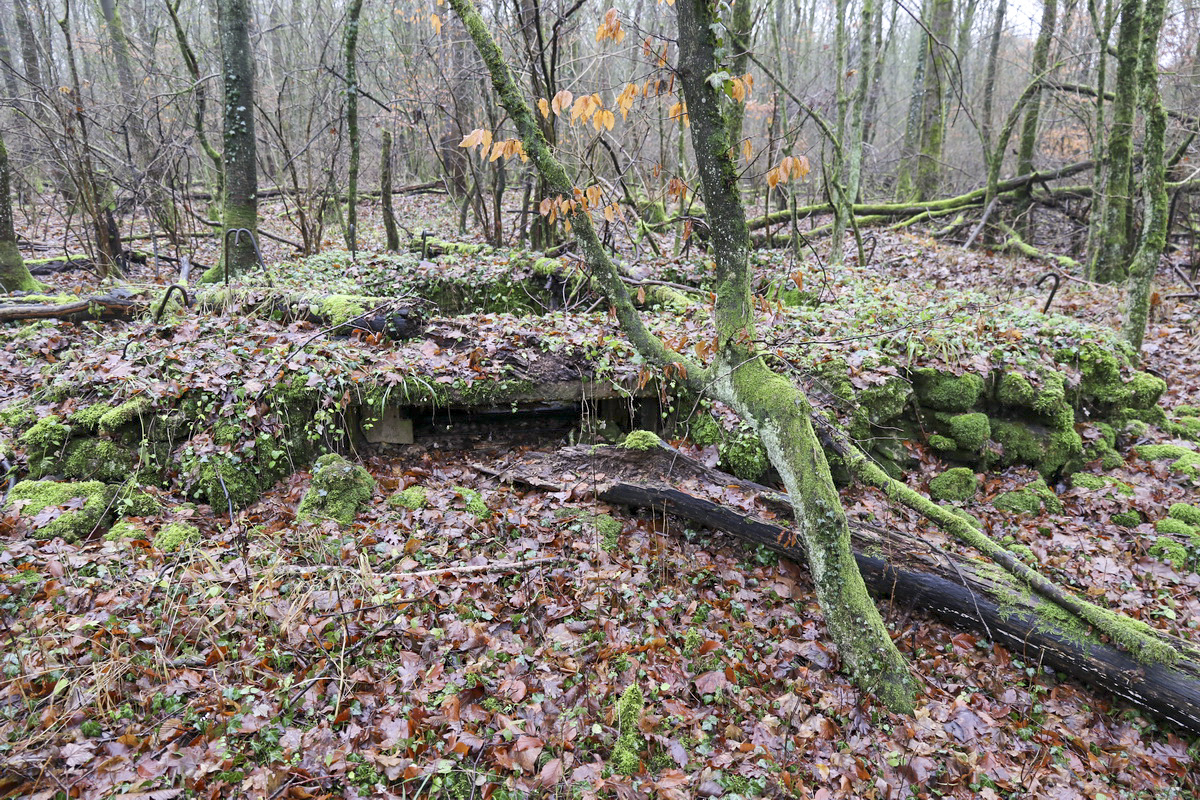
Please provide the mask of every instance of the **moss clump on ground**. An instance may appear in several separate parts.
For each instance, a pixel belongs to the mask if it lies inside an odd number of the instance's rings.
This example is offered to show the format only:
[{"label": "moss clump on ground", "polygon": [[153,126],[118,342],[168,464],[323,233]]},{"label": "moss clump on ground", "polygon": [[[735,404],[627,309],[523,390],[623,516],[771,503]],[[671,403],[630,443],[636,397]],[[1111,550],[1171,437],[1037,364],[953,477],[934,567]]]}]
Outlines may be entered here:
[{"label": "moss clump on ground", "polygon": [[1183,522],[1192,526],[1200,526],[1200,508],[1186,503],[1175,503],[1170,506],[1168,513],[1169,517]]},{"label": "moss clump on ground", "polygon": [[53,472],[58,458],[71,434],[71,428],[61,422],[59,416],[51,415],[39,420],[21,435],[18,439],[25,451],[30,473],[37,477]]},{"label": "moss clump on ground", "polygon": [[961,449],[971,451],[978,451],[986,444],[991,434],[990,422],[987,416],[981,413],[968,413],[948,417],[946,421],[949,435]]},{"label": "moss clump on ground", "polygon": [[107,411],[99,418],[98,427],[102,432],[115,433],[125,426],[140,418],[151,410],[152,404],[151,400],[145,395],[139,395]]},{"label": "moss clump on ground", "polygon": [[199,529],[192,524],[181,522],[172,522],[162,527],[155,535],[153,541],[155,547],[164,552],[175,552],[187,545],[198,541],[200,537]]},{"label": "moss clump on ground", "polygon": [[466,487],[456,486],[454,489],[464,501],[465,510],[473,516],[480,520],[488,520],[492,515],[492,511],[489,509],[480,492]]},{"label": "moss clump on ground", "polygon": [[15,428],[22,428],[33,423],[37,417],[33,404],[27,400],[19,400],[0,408],[0,425]]},{"label": "moss clump on ground", "polygon": [[632,684],[622,693],[615,710],[615,721],[620,733],[613,750],[611,762],[614,769],[617,773],[628,776],[636,774],[640,767],[640,754],[645,744],[638,727],[638,722],[644,706],[644,696],[637,684]]},{"label": "moss clump on ground", "polygon": [[856,399],[860,406],[865,409],[870,422],[874,424],[881,424],[899,417],[911,399],[912,387],[909,382],[901,378],[895,378],[879,386],[868,387],[857,392]]},{"label": "moss clump on ground", "polygon": [[951,501],[966,501],[975,495],[979,487],[979,483],[973,471],[964,467],[959,467],[951,469],[932,479],[929,484],[929,494],[934,500]]},{"label": "moss clump on ground", "polygon": [[1042,501],[1037,495],[1026,489],[1022,489],[1001,493],[993,499],[992,503],[995,508],[1012,513],[1021,513],[1033,515],[1040,513],[1042,506]]},{"label": "moss clump on ground", "polygon": [[1076,472],[1071,475],[1069,479],[1072,487],[1093,490],[1100,490],[1107,486],[1107,481],[1100,477],[1090,473]]},{"label": "moss clump on ground", "polygon": [[9,504],[28,501],[22,504],[20,515],[27,519],[34,519],[46,509],[71,505],[81,498],[85,501],[81,507],[66,509],[34,531],[33,536],[37,539],[63,538],[66,542],[75,542],[91,534],[96,528],[101,527],[108,516],[116,489],[99,481],[90,481],[73,483],[42,480],[28,480],[17,483],[9,494]]},{"label": "moss clump on ground", "polygon": [[82,479],[97,479],[105,482],[116,483],[124,480],[132,470],[133,464],[130,452],[126,449],[107,439],[93,438],[72,440],[67,447],[61,470],[66,477]]},{"label": "moss clump on ground", "polygon": [[1177,472],[1192,478],[1200,478],[1200,455],[1196,451],[1177,445],[1162,444],[1158,445],[1140,445],[1134,448],[1138,455],[1148,461],[1152,461],[1168,459],[1172,460],[1170,467],[1173,472]]},{"label": "moss clump on ground", "polygon": [[654,433],[650,431],[640,430],[635,430],[628,434],[620,446],[628,449],[645,451],[654,449],[662,445],[661,439]]},{"label": "moss clump on ground", "polygon": [[1115,513],[1110,517],[1110,521],[1114,524],[1122,527],[1131,528],[1135,527],[1141,524],[1142,520],[1140,514],[1136,511],[1132,511],[1119,512]]},{"label": "moss clump on ground", "polygon": [[722,442],[719,448],[720,464],[723,469],[744,480],[753,481],[758,479],[770,466],[768,454],[758,437],[746,432],[740,432],[732,435]]},{"label": "moss clump on ground", "polygon": [[939,411],[960,412],[969,410],[976,405],[984,389],[984,380],[977,375],[969,373],[959,376],[929,368],[915,370],[914,376],[917,397],[923,405]]},{"label": "moss clump on ground", "polygon": [[102,417],[112,409],[107,403],[98,402],[75,410],[68,416],[68,420],[73,427],[90,432],[96,431]]},{"label": "moss clump on ground", "polygon": [[122,520],[113,524],[103,538],[109,541],[122,541],[134,539],[145,538],[146,535],[143,529],[127,521]]},{"label": "moss clump on ground", "polygon": [[163,512],[163,507],[157,498],[135,486],[129,485],[119,491],[115,499],[114,510],[118,516],[149,517]]},{"label": "moss clump on ground", "polygon": [[1092,426],[1099,436],[1086,444],[1084,451],[1084,460],[1089,461],[1100,460],[1102,468],[1107,471],[1118,468],[1124,464],[1124,459],[1116,449],[1116,432],[1110,424],[1098,422]]},{"label": "moss clump on ground", "polygon": [[601,546],[608,552],[615,552],[619,545],[619,537],[623,529],[623,524],[618,520],[607,514],[598,514],[591,517],[590,521],[602,538]]},{"label": "moss clump on ground", "polygon": [[298,519],[333,519],[343,525],[351,524],[361,509],[368,503],[375,488],[375,481],[364,468],[348,461],[340,455],[331,453],[320,457],[314,465],[312,481],[299,506]]},{"label": "moss clump on ground", "polygon": [[428,503],[426,488],[419,485],[412,485],[391,495],[386,502],[389,506],[406,508],[415,511],[425,508]]},{"label": "moss clump on ground", "polygon": [[1195,528],[1187,523],[1175,518],[1170,517],[1158,520],[1155,524],[1156,531],[1163,534],[1190,536],[1196,536]]},{"label": "moss clump on ground", "polygon": [[1167,536],[1159,536],[1148,550],[1150,556],[1169,563],[1176,567],[1183,567],[1188,561],[1187,547]]}]

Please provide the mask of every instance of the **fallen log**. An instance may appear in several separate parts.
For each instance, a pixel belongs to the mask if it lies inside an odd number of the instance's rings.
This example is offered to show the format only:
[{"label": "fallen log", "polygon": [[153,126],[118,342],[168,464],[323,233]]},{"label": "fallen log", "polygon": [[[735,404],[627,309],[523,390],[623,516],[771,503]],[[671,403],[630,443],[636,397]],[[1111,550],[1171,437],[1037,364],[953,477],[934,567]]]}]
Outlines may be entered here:
[{"label": "fallen log", "polygon": [[198,305],[202,308],[225,311],[234,310],[268,316],[279,321],[307,321],[323,327],[380,333],[397,340],[414,338],[425,330],[424,303],[420,299],[350,295],[318,295],[284,291],[267,287],[218,287],[198,296]]},{"label": "fallen log", "polygon": [[74,322],[91,321],[128,320],[147,310],[146,301],[129,295],[110,295],[84,297],[61,303],[24,303],[18,302],[0,304],[0,323],[15,321],[46,319],[56,319]]},{"label": "fallen log", "polygon": [[[1200,662],[1192,645],[1164,634],[1160,637],[1180,654],[1174,663],[1141,663],[1126,652],[1096,638],[1083,624],[1075,625],[1047,611],[1047,605],[991,564],[974,558],[938,550],[922,540],[890,529],[852,522],[855,555],[868,588],[876,597],[926,611],[952,625],[977,630],[1031,663],[1046,665],[1192,732],[1200,734]],[[785,523],[792,512],[785,496],[706,467],[667,447],[644,452],[618,448],[568,447],[553,453],[527,453],[500,474],[500,478],[555,490],[584,488],[606,502],[667,512],[770,549],[798,562],[805,558]]]},{"label": "fallen log", "polygon": [[[983,203],[986,195],[986,187],[982,187],[958,196],[917,203],[854,204],[853,211],[856,216],[910,217],[929,212],[948,212]],[[1061,179],[1094,168],[1094,162],[1089,160],[1072,164],[1053,170],[1034,172],[1000,181],[997,187],[998,194],[1002,195],[1024,187]],[[751,232],[770,225],[791,221],[793,210],[787,209],[749,220],[748,226]],[[803,219],[813,214],[828,213],[832,211],[831,203],[821,203],[795,209],[797,219]]]}]

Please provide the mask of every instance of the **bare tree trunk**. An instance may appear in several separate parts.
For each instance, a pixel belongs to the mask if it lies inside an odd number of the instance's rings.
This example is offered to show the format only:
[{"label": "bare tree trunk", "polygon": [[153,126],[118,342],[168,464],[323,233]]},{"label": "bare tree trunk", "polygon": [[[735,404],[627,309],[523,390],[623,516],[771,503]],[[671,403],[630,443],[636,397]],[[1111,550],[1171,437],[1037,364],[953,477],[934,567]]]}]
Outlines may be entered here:
[{"label": "bare tree trunk", "polygon": [[252,236],[232,234],[235,230],[256,231],[258,218],[257,176],[254,101],[254,64],[249,35],[250,17],[249,0],[218,0],[218,23],[224,90],[223,98],[225,191],[223,201],[223,219],[224,255],[222,264],[215,266],[205,273],[204,280],[214,282],[226,275],[231,277],[251,269],[257,262]]},{"label": "bare tree trunk", "polygon": [[1165,184],[1165,140],[1167,117],[1160,92],[1158,67],[1159,49],[1158,42],[1165,15],[1165,0],[1147,0],[1144,12],[1140,60],[1140,91],[1142,112],[1145,120],[1145,137],[1143,151],[1143,186],[1144,216],[1140,242],[1130,267],[1128,282],[1128,298],[1122,333],[1135,349],[1140,350],[1147,323],[1154,277],[1167,242],[1168,224],[1168,199]]},{"label": "bare tree trunk", "polygon": [[346,222],[345,238],[348,249],[357,251],[357,192],[361,150],[361,143],[358,114],[357,46],[359,30],[359,21],[364,0],[351,0],[347,13],[345,33],[345,47],[346,117],[350,148],[347,193],[348,204]]},{"label": "bare tree trunk", "polygon": [[392,149],[392,132],[385,128],[382,132],[381,173],[381,201],[383,221],[386,234],[386,246],[388,251],[396,253],[400,248],[393,204]]}]

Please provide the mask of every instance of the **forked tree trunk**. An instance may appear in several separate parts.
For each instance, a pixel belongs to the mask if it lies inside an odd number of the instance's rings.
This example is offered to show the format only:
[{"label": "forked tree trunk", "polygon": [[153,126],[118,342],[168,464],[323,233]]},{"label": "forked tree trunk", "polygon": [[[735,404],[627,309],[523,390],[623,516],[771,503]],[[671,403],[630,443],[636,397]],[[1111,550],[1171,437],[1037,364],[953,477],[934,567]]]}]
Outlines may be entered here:
[{"label": "forked tree trunk", "polygon": [[[756,348],[748,266],[749,234],[737,186],[736,167],[729,153],[727,120],[720,110],[721,95],[706,79],[717,71],[716,46],[717,15],[708,0],[683,0],[677,3],[680,39],[679,71],[691,121],[691,135],[716,247],[718,352],[711,370],[669,350],[646,328],[597,236],[588,213],[578,207],[569,218],[587,264],[610,299],[625,333],[645,360],[726,401],[754,427],[782,476],[797,510],[798,529],[831,633],[845,665],[862,688],[874,693],[894,711],[911,711],[916,687],[903,658],[895,647],[859,573],[850,544],[849,529],[822,450],[811,425],[809,402],[793,384],[767,368]],[[492,78],[493,86],[521,135],[527,153],[553,190],[572,197],[573,183],[550,150],[499,49],[471,0],[450,0],[451,7],[463,21]]]}]

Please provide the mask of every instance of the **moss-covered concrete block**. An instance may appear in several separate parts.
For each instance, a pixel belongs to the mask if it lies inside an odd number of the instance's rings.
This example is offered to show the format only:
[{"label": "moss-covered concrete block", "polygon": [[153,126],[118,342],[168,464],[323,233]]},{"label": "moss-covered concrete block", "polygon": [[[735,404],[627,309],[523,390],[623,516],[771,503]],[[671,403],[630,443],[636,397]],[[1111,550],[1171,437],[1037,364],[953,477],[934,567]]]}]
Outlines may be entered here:
[{"label": "moss-covered concrete block", "polygon": [[61,482],[45,480],[27,480],[17,483],[9,494],[8,505],[20,504],[20,516],[34,522],[37,526],[33,534],[36,539],[62,538],[68,542],[75,542],[90,535],[94,530],[103,526],[109,516],[116,488],[98,481],[72,482]]},{"label": "moss-covered concrete block", "polygon": [[110,440],[98,438],[73,439],[67,446],[61,470],[65,476],[78,479],[95,479],[110,483],[118,483],[126,479],[132,471],[133,465],[132,457],[128,449],[120,446]]},{"label": "moss-covered concrete block", "polygon": [[929,368],[914,370],[914,388],[918,399],[922,405],[935,410],[953,412],[961,412],[970,410],[977,404],[984,390],[984,380],[979,376],[972,373],[958,375]]},{"label": "moss-covered concrete block", "polygon": [[1166,444],[1159,445],[1140,445],[1134,448],[1139,456],[1148,461],[1165,460],[1171,460],[1170,470],[1194,479],[1200,478],[1200,454],[1193,450],[1178,445]]},{"label": "moss-covered concrete block", "polygon": [[974,472],[968,468],[959,467],[950,469],[932,479],[929,484],[929,494],[934,500],[951,501],[966,501],[975,495],[979,487],[979,482]]},{"label": "moss-covered concrete block", "polygon": [[948,434],[961,449],[969,451],[980,451],[991,437],[991,429],[988,417],[982,413],[967,413],[950,416],[946,419]]},{"label": "moss-covered concrete block", "polygon": [[304,494],[298,509],[298,518],[311,520],[332,519],[343,525],[351,524],[361,509],[369,502],[375,487],[375,481],[365,469],[336,454],[327,454],[318,459],[314,466],[313,475],[309,490]]}]

